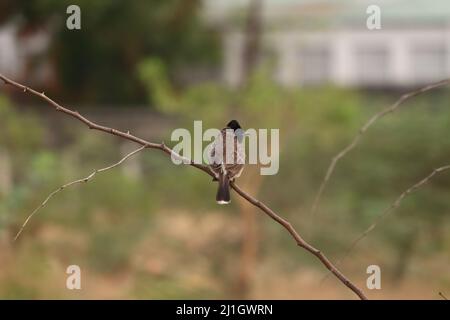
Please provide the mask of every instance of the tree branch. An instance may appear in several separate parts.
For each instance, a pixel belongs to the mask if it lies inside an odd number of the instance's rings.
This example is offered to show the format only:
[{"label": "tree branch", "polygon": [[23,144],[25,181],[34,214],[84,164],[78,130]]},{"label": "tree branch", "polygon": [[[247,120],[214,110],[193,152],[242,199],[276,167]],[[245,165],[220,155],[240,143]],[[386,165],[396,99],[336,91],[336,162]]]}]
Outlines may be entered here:
[{"label": "tree branch", "polygon": [[107,167],[95,170],[89,175],[87,177],[76,180],[65,184],[61,186],[48,195],[46,199],[36,208],[32,212],[26,219],[12,241],[16,241],[25,228],[29,221],[40,209],[44,207],[51,198],[68,187],[75,185],[75,184],[86,183],[95,177],[97,173],[100,173],[112,169],[117,166],[121,164],[125,161],[130,157],[141,151],[147,147],[142,145],[140,148],[133,151],[127,155],[117,162]]},{"label": "tree branch", "polygon": [[431,90],[437,88],[450,84],[450,79],[445,79],[404,94],[393,104],[389,106],[372,116],[359,130],[357,134],[350,143],[333,157],[319,188],[314,200],[310,213],[312,219],[317,209],[323,192],[329,180],[332,175],[339,160],[357,146],[360,140],[366,132],[376,121],[385,116],[396,111],[403,103],[411,98]]},{"label": "tree branch", "polygon": [[[172,155],[181,160],[185,163],[195,167],[203,171],[211,176],[215,176],[208,166],[194,163],[192,160],[184,158],[173,151],[163,143],[159,144],[150,142],[127,133],[111,128],[97,124],[89,120],[76,111],[65,108],[48,97],[44,93],[40,93],[28,87],[18,83],[0,74],[0,78],[6,83],[14,86],[24,91],[35,95],[49,103],[56,110],[64,113],[75,118],[85,124],[91,129],[97,130],[135,142],[146,148],[159,149],[168,155]],[[321,251],[313,247],[302,238],[289,222],[281,217],[262,202],[254,198],[241,189],[236,183],[232,182],[230,185],[239,195],[261,210],[287,230],[299,246],[306,250],[318,258],[324,266],[336,276],[340,281],[357,295],[361,299],[366,300],[367,298],[364,293],[336,268],[326,257]]]},{"label": "tree branch", "polygon": [[367,299],[363,292],[357,287],[341,273],[329,259],[319,250],[314,247],[308,243],[300,236],[289,222],[277,214],[263,203],[247,194],[242,190],[233,182],[230,183],[232,187],[240,196],[244,198],[252,204],[260,209],[264,212],[271,218],[284,227],[291,235],[299,246],[316,256],[328,270],[332,273],[344,284],[348,287],[363,300]]},{"label": "tree branch", "polygon": [[409,188],[399,195],[395,201],[381,213],[369,227],[357,238],[353,241],[346,255],[348,255],[352,249],[376,227],[381,221],[383,219],[394,210],[399,207],[403,199],[407,196],[426,184],[437,174],[450,169],[450,165],[446,165],[433,170],[433,171],[424,178]]},{"label": "tree branch", "polygon": [[[348,257],[351,252],[357,245],[361,241],[372,231],[373,231],[380,222],[389,214],[394,210],[399,207],[403,199],[420,188],[426,184],[437,174],[441,173],[445,171],[450,170],[450,165],[446,165],[435,169],[425,177],[407,189],[397,197],[395,201],[394,201],[380,214],[376,217],[374,222],[363,232],[354,240],[346,251],[342,259],[338,260],[335,264],[338,266]],[[321,283],[328,277],[329,273],[322,279]]]}]

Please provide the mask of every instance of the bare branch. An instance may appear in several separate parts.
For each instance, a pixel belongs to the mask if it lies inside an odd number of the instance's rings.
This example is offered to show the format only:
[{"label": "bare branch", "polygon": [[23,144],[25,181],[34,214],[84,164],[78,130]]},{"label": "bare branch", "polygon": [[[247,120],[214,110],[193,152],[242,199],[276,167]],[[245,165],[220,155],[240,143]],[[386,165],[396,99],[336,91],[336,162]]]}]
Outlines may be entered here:
[{"label": "bare branch", "polygon": [[[380,222],[389,214],[394,210],[399,207],[403,199],[423,186],[429,182],[436,174],[441,173],[447,170],[450,170],[450,165],[446,165],[433,170],[433,171],[424,178],[410,187],[398,196],[395,201],[392,202],[381,214],[376,217],[374,222],[362,233],[355,239],[345,253],[342,259],[338,260],[336,264],[338,266],[348,257],[351,252],[357,245],[361,241],[372,231],[373,231]],[[327,274],[322,281],[329,275]]]},{"label": "bare branch", "polygon": [[[77,112],[63,107],[45,95],[23,85],[11,80],[0,74],[0,78],[6,83],[37,96],[49,103],[56,110],[64,113],[77,119],[85,124],[91,129],[102,131],[137,143],[146,148],[158,149],[170,156],[171,155],[184,161],[183,162],[195,167],[214,177],[214,175],[208,166],[195,163],[191,160],[182,157],[169,148],[163,143],[159,144],[150,142],[127,133],[111,128],[94,123],[81,115]],[[298,246],[303,248],[318,258],[324,266],[334,274],[340,281],[357,295],[361,299],[367,299],[363,292],[336,268],[326,257],[323,253],[306,242],[302,238],[289,222],[281,217],[263,203],[254,198],[238,187],[233,181],[230,185],[239,195],[261,210],[274,220],[285,228],[295,240]]]},{"label": "bare branch", "polygon": [[112,169],[117,166],[118,166],[132,156],[146,148],[146,146],[142,146],[128,154],[117,162],[107,167],[102,168],[97,170],[94,170],[91,174],[84,178],[79,179],[65,184],[61,186],[48,195],[46,199],[36,208],[33,211],[27,218],[22,225],[20,229],[15,236],[13,241],[16,241],[23,231],[26,226],[30,220],[39,210],[45,206],[50,199],[58,193],[73,185],[82,183],[86,183],[95,177],[97,173],[103,172]]},{"label": "bare branch", "polygon": [[371,225],[358,237],[354,240],[347,252],[346,255],[347,256],[355,246],[373,230],[381,221],[383,219],[394,210],[399,207],[403,199],[407,196],[426,184],[437,174],[450,169],[450,165],[446,165],[433,170],[433,171],[424,178],[409,188],[397,197],[397,199],[379,215]]},{"label": "bare branch", "polygon": [[441,292],[437,293],[445,300],[448,300],[446,296]]},{"label": "bare branch", "polygon": [[297,232],[289,222],[277,214],[263,203],[256,199],[250,196],[239,188],[234,182],[230,184],[237,193],[248,201],[252,204],[260,209],[264,212],[271,218],[281,225],[289,232],[292,237],[296,241],[297,245],[303,248],[317,257],[328,270],[332,273],[344,284],[348,287],[363,300],[367,299],[363,292],[357,287],[340,272],[336,267],[322,252],[311,245],[304,240]]},{"label": "bare branch", "polygon": [[450,79],[446,79],[428,85],[410,92],[402,95],[395,103],[389,106],[372,116],[359,130],[357,134],[350,143],[333,157],[319,188],[314,200],[310,213],[312,220],[317,209],[323,192],[329,180],[332,175],[339,160],[345,156],[349,152],[356,147],[360,140],[366,132],[376,121],[385,116],[396,111],[404,102],[413,97],[431,90],[437,88],[450,84]]}]

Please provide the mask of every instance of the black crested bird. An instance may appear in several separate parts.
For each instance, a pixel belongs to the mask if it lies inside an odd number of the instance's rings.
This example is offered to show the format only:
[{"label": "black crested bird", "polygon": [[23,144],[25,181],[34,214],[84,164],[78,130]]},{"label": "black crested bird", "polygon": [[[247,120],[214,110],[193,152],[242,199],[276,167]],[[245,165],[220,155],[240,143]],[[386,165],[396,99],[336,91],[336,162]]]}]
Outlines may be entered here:
[{"label": "black crested bird", "polygon": [[230,203],[230,198],[229,183],[241,175],[244,167],[245,157],[245,151],[243,145],[244,133],[239,123],[235,120],[231,120],[226,127],[222,129],[216,138],[212,146],[209,156],[209,163],[210,167],[215,174],[219,184],[216,199],[217,203],[222,204],[226,204]]}]

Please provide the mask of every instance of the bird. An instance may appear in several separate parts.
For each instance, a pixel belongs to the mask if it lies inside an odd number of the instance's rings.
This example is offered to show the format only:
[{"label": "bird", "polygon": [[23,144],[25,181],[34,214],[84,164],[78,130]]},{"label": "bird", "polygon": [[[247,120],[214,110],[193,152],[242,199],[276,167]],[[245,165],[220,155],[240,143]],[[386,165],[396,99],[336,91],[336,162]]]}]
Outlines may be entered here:
[{"label": "bird", "polygon": [[243,145],[243,140],[245,135],[238,121],[236,120],[231,120],[220,132],[216,137],[212,145],[209,155],[209,166],[216,176],[213,180],[218,180],[218,188],[216,196],[216,202],[219,204],[226,204],[230,203],[230,196],[229,185],[231,181],[240,176],[244,168],[245,156],[245,151]]}]

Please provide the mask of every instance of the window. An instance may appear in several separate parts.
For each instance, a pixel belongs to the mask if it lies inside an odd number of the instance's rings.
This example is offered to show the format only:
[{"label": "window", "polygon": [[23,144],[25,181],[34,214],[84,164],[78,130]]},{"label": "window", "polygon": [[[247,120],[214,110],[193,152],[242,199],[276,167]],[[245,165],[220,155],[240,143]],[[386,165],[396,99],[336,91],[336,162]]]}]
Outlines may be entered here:
[{"label": "window", "polygon": [[356,49],[355,62],[355,70],[357,77],[358,82],[364,85],[381,85],[385,84],[388,79],[389,75],[389,61],[388,51],[386,47],[380,46],[369,46],[360,47]]},{"label": "window", "polygon": [[413,66],[412,66],[415,82],[420,83],[434,81],[443,79],[448,75],[447,70],[447,52],[446,47],[442,44],[434,44],[428,45],[422,44],[413,46],[412,51],[412,60]]},{"label": "window", "polygon": [[330,78],[330,51],[327,47],[321,46],[317,46],[315,47],[305,47],[300,50],[300,75],[301,83],[308,85],[308,84],[313,85],[326,83]]}]

